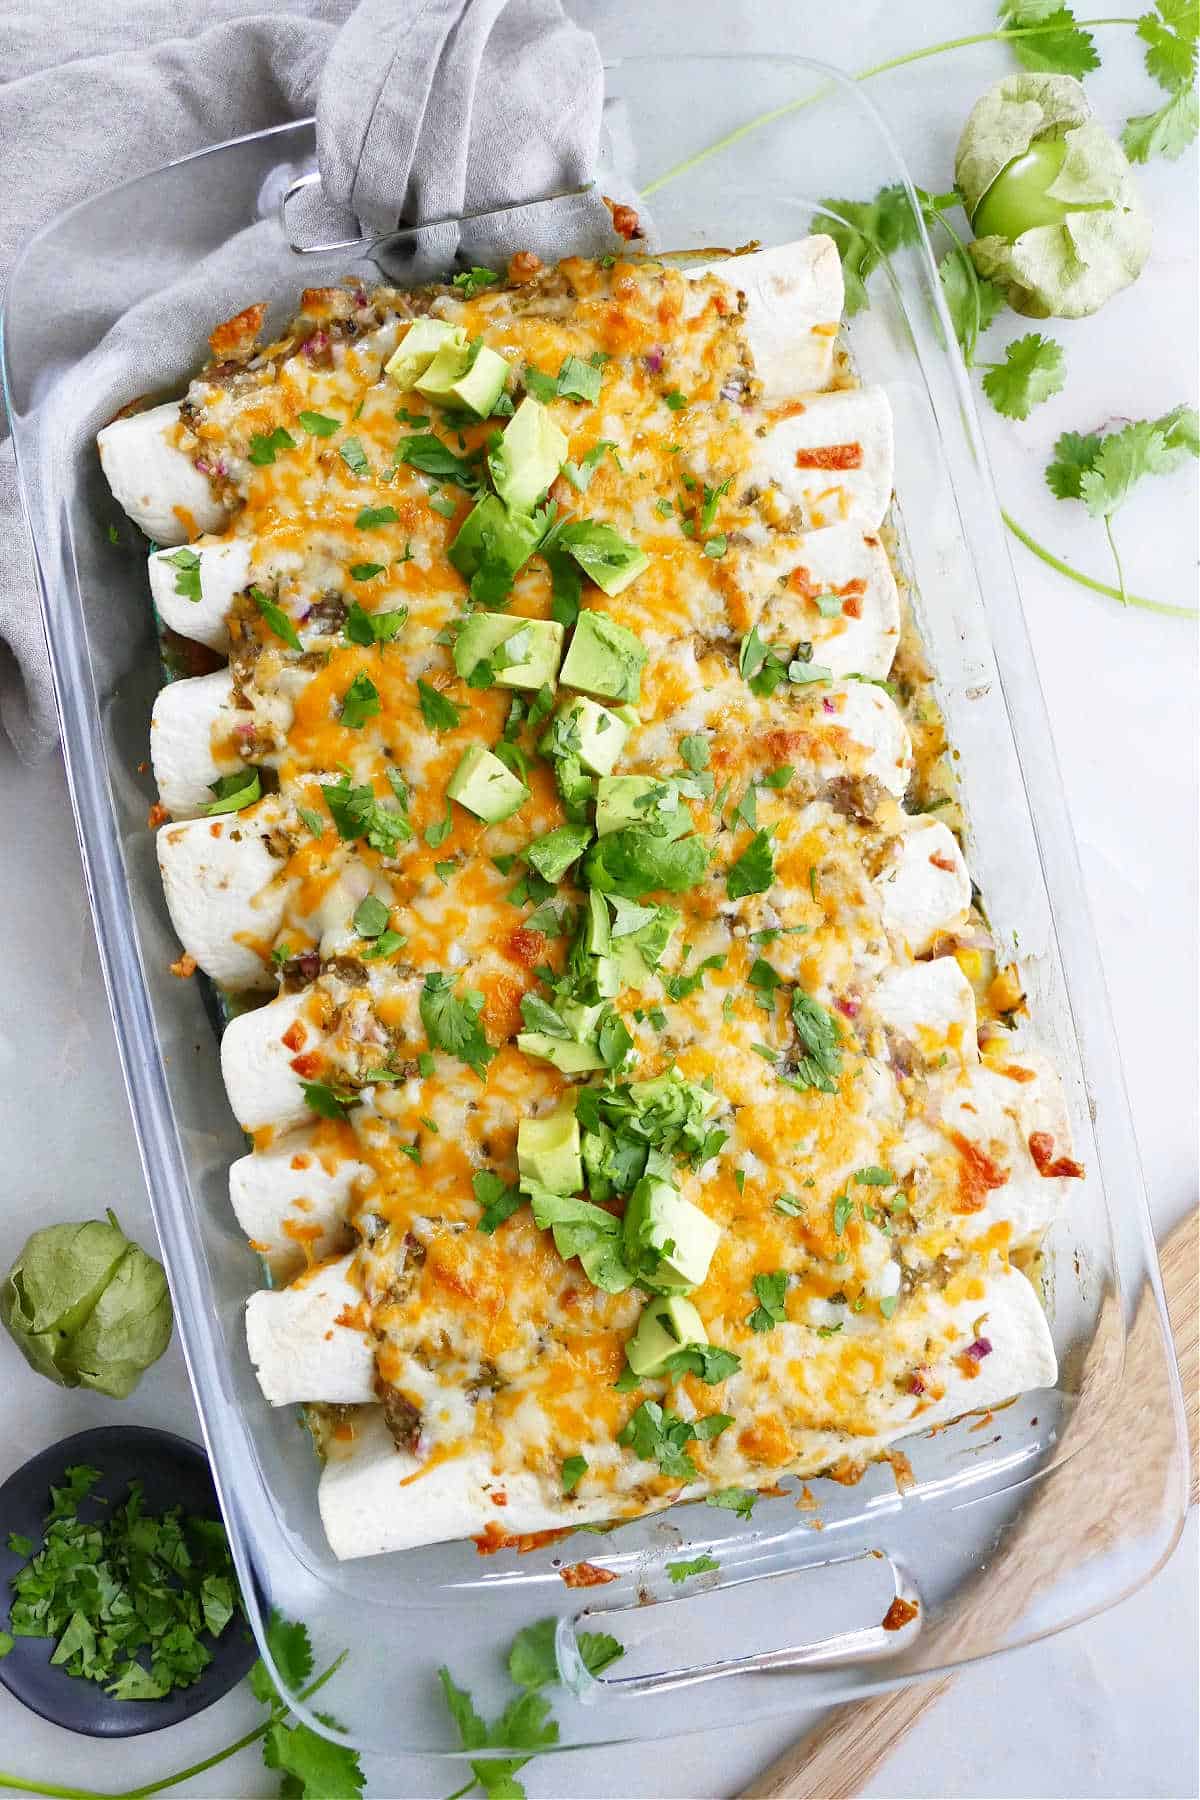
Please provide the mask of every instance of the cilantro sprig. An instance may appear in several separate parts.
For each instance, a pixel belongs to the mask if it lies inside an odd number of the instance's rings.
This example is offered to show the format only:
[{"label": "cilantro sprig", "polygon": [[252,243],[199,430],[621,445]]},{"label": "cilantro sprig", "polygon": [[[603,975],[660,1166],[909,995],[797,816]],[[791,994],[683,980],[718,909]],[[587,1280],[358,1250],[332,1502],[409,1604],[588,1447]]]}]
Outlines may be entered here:
[{"label": "cilantro sprig", "polygon": [[1135,421],[1112,433],[1065,433],[1057,440],[1054,457],[1046,469],[1047,484],[1058,499],[1080,501],[1094,518],[1102,519],[1118,578],[1116,587],[1094,579],[1058,557],[1006,512],[1001,513],[1009,530],[1040,560],[1077,583],[1132,607],[1179,617],[1196,618],[1196,609],[1143,597],[1129,592],[1112,528],[1112,520],[1138,483],[1148,476],[1168,474],[1200,451],[1200,430],[1195,409],[1181,405],[1156,420]]},{"label": "cilantro sprig", "polygon": [[[465,1751],[505,1750],[516,1755],[470,1758],[472,1780],[457,1790],[450,1800],[460,1800],[478,1787],[495,1800],[525,1800],[525,1789],[515,1776],[539,1751],[558,1744],[559,1727],[552,1715],[550,1703],[541,1690],[559,1681],[554,1645],[557,1619],[546,1618],[522,1629],[512,1642],[507,1661],[509,1676],[520,1690],[491,1724],[480,1715],[469,1692],[458,1685],[445,1665],[437,1671],[443,1697]],[[581,1657],[590,1674],[597,1675],[625,1653],[620,1641],[606,1633],[579,1633],[575,1639]]]}]

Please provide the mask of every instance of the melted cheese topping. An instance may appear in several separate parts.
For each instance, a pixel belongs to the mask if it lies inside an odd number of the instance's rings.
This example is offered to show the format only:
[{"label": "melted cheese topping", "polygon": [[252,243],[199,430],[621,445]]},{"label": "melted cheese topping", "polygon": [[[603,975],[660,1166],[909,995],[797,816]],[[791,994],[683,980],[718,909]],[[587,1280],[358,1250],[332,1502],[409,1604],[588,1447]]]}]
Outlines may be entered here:
[{"label": "melted cheese topping", "polygon": [[[959,957],[977,1012],[921,1023],[900,1030],[871,998],[911,958],[888,938],[877,879],[923,807],[956,824],[939,716],[907,612],[891,690],[846,679],[754,691],[738,670],[739,646],[773,607],[815,660],[855,613],[861,582],[839,596],[850,610],[830,619],[805,572],[803,531],[843,516],[804,516],[780,489],[751,479],[770,429],[803,409],[759,406],[746,333],[729,283],[644,263],[571,261],[520,288],[306,296],[306,316],[289,337],[236,368],[199,376],[185,404],[181,446],[216,472],[257,583],[292,620],[304,648],[290,649],[246,595],[229,614],[238,721],[213,755],[270,771],[283,922],[259,948],[307,998],[285,1041],[297,1075],[361,1098],[344,1119],[317,1122],[305,1142],[324,1170],[362,1164],[349,1211],[385,1415],[398,1441],[427,1460],[486,1450],[496,1474],[533,1473],[569,1521],[559,1473],[565,1457],[586,1457],[580,1498],[609,1494],[613,1516],[667,1503],[683,1484],[617,1441],[639,1402],[654,1397],[688,1421],[723,1411],[733,1425],[688,1447],[701,1486],[768,1485],[783,1471],[818,1472],[921,1409],[969,1340],[961,1318],[1022,1235],[1004,1215],[1006,1182],[1062,1183],[1027,1170],[1027,1082],[1054,1080],[1011,1049],[986,932],[976,913],[934,946]],[[601,362],[599,401],[549,403],[577,468],[598,451],[585,494],[560,475],[549,492],[562,511],[606,521],[650,558],[645,572],[613,599],[584,581],[584,602],[637,633],[650,654],[619,773],[683,775],[682,738],[705,737],[713,791],[684,801],[712,854],[708,877],[672,902],[683,917],[660,967],[614,1001],[634,1043],[629,1074],[641,1080],[671,1069],[713,1087],[724,1146],[699,1169],[680,1171],[683,1194],[722,1227],[709,1275],[692,1297],[712,1342],[737,1352],[741,1367],[724,1382],[646,1380],[632,1392],[615,1387],[643,1296],[597,1289],[521,1206],[492,1235],[481,1231],[473,1176],[515,1180],[517,1121],[556,1105],[568,1080],[516,1048],[521,999],[566,957],[563,911],[584,897],[568,885],[535,923],[510,858],[565,819],[551,770],[524,733],[530,799],[506,822],[488,826],[445,798],[464,747],[501,738],[512,694],[467,686],[455,673],[448,633],[470,602],[447,554],[474,496],[395,459],[401,438],[432,430],[459,456],[486,445],[497,423],[451,424],[417,392],[399,393],[382,368],[416,312],[461,325],[511,362],[553,376],[568,354]],[[431,970],[482,994],[482,1023],[495,1054],[482,1077],[426,1040],[419,995]],[[409,831],[390,850],[340,838],[320,790],[345,772],[388,806],[403,792]],[[797,985],[836,1020],[843,1054],[833,1093],[788,1082],[798,1047],[788,1001]],[[769,832],[775,873],[766,891],[731,899],[725,873],[760,831]],[[365,894],[381,898],[404,945],[373,960],[351,920]],[[510,612],[535,619],[551,616],[551,571],[536,555],[517,577]],[[382,646],[351,643],[342,627],[352,601],[370,613],[408,611],[402,631]],[[982,1140],[970,1132],[980,1043],[1003,1038]],[[784,1276],[782,1315],[769,1330],[754,1329],[756,1276]],[[358,676],[374,684],[379,711],[353,729],[340,718],[343,698]],[[432,729],[417,681],[454,703],[458,724]],[[838,444],[803,468],[854,467],[855,445]],[[291,442],[264,462],[261,443],[283,431]]]}]

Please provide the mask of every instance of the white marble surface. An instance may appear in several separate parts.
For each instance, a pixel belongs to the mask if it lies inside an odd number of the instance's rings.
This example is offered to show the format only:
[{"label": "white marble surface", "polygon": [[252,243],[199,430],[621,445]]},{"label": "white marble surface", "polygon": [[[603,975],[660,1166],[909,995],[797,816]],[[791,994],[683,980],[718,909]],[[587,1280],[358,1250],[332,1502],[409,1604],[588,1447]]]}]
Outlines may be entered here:
[{"label": "white marble surface", "polygon": [[[1013,546],[1022,599],[1051,716],[1123,1053],[1157,1231],[1161,1236],[1196,1199],[1196,699],[1194,631],[1187,623],[1124,610],[1068,584]],[[114,1049],[60,763],[26,771],[0,747],[0,915],[7,954],[0,1036],[0,1267],[35,1224],[114,1208],[128,1229],[148,1240],[153,1235]],[[1069,1634],[965,1675],[873,1778],[869,1796],[1194,1796],[1197,1791],[1196,1513],[1170,1565],[1138,1597]],[[1069,352],[1069,388],[1021,426],[984,412],[987,439],[1004,503],[1056,551],[1107,580],[1099,528],[1046,494],[1040,473],[1058,431],[1158,413],[1197,393],[1195,151],[1177,165],[1155,164],[1141,176],[1157,233],[1151,262],[1136,288],[1089,321],[1053,327]],[[576,0],[570,9],[598,32],[605,51],[787,49],[856,67],[943,37],[990,27],[985,0],[926,0],[921,7],[848,0],[833,8],[663,0],[650,7]],[[805,1727],[800,1717],[629,1751],[575,1752],[527,1771],[530,1796],[730,1796]],[[253,1724],[258,1710],[240,1693],[168,1737],[100,1747],[44,1725],[0,1691],[0,1763],[45,1780],[119,1789],[197,1758]],[[1003,48],[988,45],[878,79],[871,86],[920,183],[946,186],[957,129],[972,100],[1010,64]],[[1149,487],[1121,515],[1128,570],[1136,591],[1195,604],[1197,488],[1194,469]],[[37,1448],[122,1410],[35,1382],[6,1339],[0,1342],[0,1478]],[[1156,104],[1129,32],[1103,32],[1106,66],[1089,84],[1106,123]],[[194,1415],[182,1359],[175,1345],[121,1415],[189,1431]],[[276,1781],[250,1751],[178,1792],[225,1800],[275,1793]],[[369,1793],[393,1798],[442,1794],[455,1784],[436,1765],[419,1760],[370,1765]],[[1018,336],[1007,320],[993,337]]]}]

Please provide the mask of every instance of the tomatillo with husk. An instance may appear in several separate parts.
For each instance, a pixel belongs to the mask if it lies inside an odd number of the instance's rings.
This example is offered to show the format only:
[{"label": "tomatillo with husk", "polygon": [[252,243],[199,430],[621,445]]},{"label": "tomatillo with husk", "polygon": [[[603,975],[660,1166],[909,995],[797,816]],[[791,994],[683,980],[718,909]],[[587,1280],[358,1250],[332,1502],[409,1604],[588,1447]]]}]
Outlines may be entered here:
[{"label": "tomatillo with husk", "polygon": [[979,100],[967,120],[956,152],[956,182],[976,236],[969,248],[979,273],[1000,285],[1014,310],[1032,317],[1078,317],[1091,313],[1138,276],[1150,250],[1150,227],[1122,148],[1094,120],[1082,85],[1070,76],[1029,73],[1004,78]]},{"label": "tomatillo with husk", "polygon": [[0,1320],[33,1369],[63,1387],[85,1386],[119,1400],[130,1395],[144,1371],[164,1353],[171,1337],[173,1314],[163,1266],[124,1234],[111,1210],[106,1219],[46,1227],[32,1234],[0,1285]]}]

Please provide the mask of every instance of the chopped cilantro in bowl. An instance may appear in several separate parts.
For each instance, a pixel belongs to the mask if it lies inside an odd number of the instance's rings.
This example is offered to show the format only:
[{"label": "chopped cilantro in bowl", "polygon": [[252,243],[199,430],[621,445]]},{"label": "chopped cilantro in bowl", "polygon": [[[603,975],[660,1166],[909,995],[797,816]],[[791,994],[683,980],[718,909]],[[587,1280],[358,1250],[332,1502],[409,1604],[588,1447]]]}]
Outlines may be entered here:
[{"label": "chopped cilantro in bowl", "polygon": [[256,1654],[241,1612],[237,1581],[203,1449],[169,1433],[129,1425],[83,1432],[31,1459],[0,1488],[0,1630],[14,1641],[0,1661],[0,1681],[29,1707],[68,1729],[99,1736],[135,1735],[177,1722],[215,1702],[247,1674]]}]

